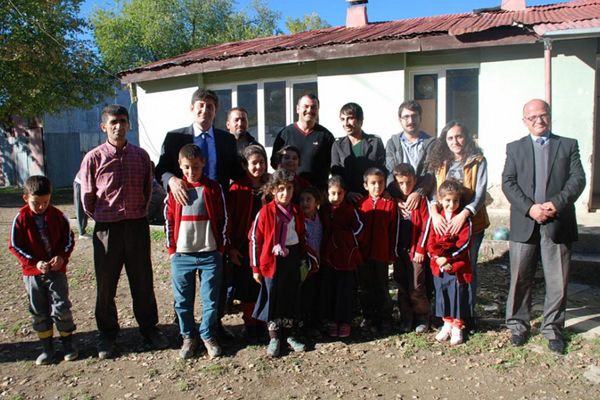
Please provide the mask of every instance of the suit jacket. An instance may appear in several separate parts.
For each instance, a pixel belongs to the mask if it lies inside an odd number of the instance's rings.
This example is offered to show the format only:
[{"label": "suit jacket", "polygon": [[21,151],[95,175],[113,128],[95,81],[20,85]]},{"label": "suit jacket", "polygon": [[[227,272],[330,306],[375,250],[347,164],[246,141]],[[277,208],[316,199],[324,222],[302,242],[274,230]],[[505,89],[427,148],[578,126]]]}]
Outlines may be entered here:
[{"label": "suit jacket", "polygon": [[[238,161],[238,155],[235,138],[229,133],[213,127],[217,157],[217,180],[221,185],[224,191],[228,190],[231,179],[235,177],[240,176],[242,168]],[[162,146],[161,155],[155,171],[157,180],[162,182],[162,175],[166,172],[171,173],[179,178],[183,176],[178,163],[178,153],[182,146],[189,143],[193,143],[193,126],[190,126],[174,130],[167,133]]]},{"label": "suit jacket", "polygon": [[331,150],[331,174],[341,176],[347,184],[350,191],[365,194],[366,192],[363,185],[363,175],[366,170],[372,167],[378,168],[387,173],[385,166],[385,150],[381,138],[375,135],[367,134],[363,132],[363,156],[357,157],[353,154],[350,139],[346,136],[337,139],[334,143]]},{"label": "suit jacket", "polygon": [[[557,216],[545,224],[548,228],[550,236],[555,243],[569,243],[577,240],[578,236],[574,203],[582,192],[585,186],[585,176],[580,159],[578,144],[576,140],[549,134],[549,159],[548,178],[546,192],[546,201],[552,202],[557,210]],[[519,242],[525,242],[529,240],[534,230],[536,222],[529,216],[529,210],[534,203],[535,178],[534,173],[535,167],[533,143],[529,134],[528,135],[507,145],[505,166],[502,175],[502,189],[511,204],[510,229],[510,239]]]}]

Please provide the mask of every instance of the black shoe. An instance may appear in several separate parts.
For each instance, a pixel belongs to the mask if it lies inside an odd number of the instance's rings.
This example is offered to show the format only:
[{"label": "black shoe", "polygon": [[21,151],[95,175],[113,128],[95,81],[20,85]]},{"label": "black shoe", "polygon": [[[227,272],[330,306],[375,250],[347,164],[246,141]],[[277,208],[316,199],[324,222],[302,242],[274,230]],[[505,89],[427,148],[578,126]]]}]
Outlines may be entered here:
[{"label": "black shoe", "polygon": [[513,346],[517,346],[518,347],[522,346],[526,343],[527,339],[525,335],[516,333],[513,333],[511,338],[511,342]]},{"label": "black shoe", "polygon": [[99,341],[97,351],[98,349],[98,357],[102,360],[114,358],[116,356],[117,352],[114,339],[106,337],[101,337]]},{"label": "black shoe", "polygon": [[564,352],[565,346],[563,340],[559,339],[550,339],[548,343],[548,348],[553,352],[559,354],[563,354]]}]

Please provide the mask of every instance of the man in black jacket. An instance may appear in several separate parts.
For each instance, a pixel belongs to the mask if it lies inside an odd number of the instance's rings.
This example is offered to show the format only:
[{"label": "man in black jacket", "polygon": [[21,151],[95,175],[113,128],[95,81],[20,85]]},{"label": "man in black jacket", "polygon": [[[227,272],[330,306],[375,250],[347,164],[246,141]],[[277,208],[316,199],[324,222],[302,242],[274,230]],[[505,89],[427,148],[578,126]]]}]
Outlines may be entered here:
[{"label": "man in black jacket", "polygon": [[162,146],[162,150],[156,170],[156,177],[162,184],[172,192],[177,202],[183,205],[187,204],[187,193],[178,162],[178,152],[183,145],[190,143],[195,143],[201,148],[206,158],[205,175],[221,184],[223,191],[227,192],[231,180],[240,173],[241,167],[237,162],[237,150],[234,136],[222,130],[214,128],[213,124],[219,104],[217,94],[213,91],[200,88],[192,96],[190,109],[194,119],[192,125],[174,130],[167,133]]}]

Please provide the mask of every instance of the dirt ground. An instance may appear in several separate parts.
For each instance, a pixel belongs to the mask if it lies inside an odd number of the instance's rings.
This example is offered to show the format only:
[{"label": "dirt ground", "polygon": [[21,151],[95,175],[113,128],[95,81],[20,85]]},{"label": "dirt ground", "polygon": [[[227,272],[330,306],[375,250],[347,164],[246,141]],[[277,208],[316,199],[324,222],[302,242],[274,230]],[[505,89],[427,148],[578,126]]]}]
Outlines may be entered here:
[{"label": "dirt ground", "polygon": [[[434,342],[435,333],[394,335],[376,338],[355,330],[349,341],[318,339],[305,354],[287,353],[276,359],[266,358],[264,346],[246,346],[241,338],[224,349],[224,356],[217,360],[208,360],[204,352],[186,362],[177,358],[177,330],[173,324],[172,297],[168,258],[164,249],[162,234],[153,232],[153,255],[155,290],[159,307],[161,327],[171,340],[172,348],[162,351],[149,351],[142,343],[133,316],[126,276],[122,276],[117,302],[122,330],[118,342],[122,354],[114,360],[98,360],[95,350],[97,333],[94,317],[95,292],[91,240],[78,240],[70,262],[69,278],[74,317],[78,327],[76,335],[81,355],[79,360],[71,362],[60,361],[50,366],[36,367],[34,361],[40,349],[31,326],[20,268],[15,259],[7,250],[0,252],[0,277],[3,287],[0,296],[0,398],[13,399],[267,399],[363,399],[374,398],[399,399],[600,399],[600,384],[593,384],[583,376],[591,365],[600,366],[600,339],[585,340],[571,332],[566,355],[558,356],[549,352],[545,341],[536,332],[524,348],[513,348],[509,342],[509,333],[501,326],[508,283],[507,261],[505,257],[489,260],[481,266],[481,331],[473,335],[467,343],[453,348]],[[19,193],[3,190],[0,194],[0,240],[6,245],[11,222],[22,202]],[[588,266],[575,264],[573,279],[600,285],[599,273]],[[70,216],[74,217],[70,190],[59,190],[52,200]],[[225,324],[239,334],[242,322],[239,314],[226,315]],[[543,293],[543,277],[538,275],[536,292],[538,301]]]}]

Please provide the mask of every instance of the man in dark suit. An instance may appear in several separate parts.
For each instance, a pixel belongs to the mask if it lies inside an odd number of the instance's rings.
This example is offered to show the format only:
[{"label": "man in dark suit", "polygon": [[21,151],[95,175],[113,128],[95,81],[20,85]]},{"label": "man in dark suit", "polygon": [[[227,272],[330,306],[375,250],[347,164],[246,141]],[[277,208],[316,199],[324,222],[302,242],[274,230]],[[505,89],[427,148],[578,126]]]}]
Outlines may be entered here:
[{"label": "man in dark suit", "polygon": [[195,143],[201,148],[206,158],[206,164],[203,173],[210,178],[219,182],[224,191],[228,190],[231,179],[241,173],[241,166],[237,162],[237,152],[235,138],[227,132],[212,127],[218,107],[218,97],[214,91],[200,88],[193,93],[190,108],[194,120],[192,125],[174,130],[167,133],[162,146],[162,150],[156,170],[156,178],[167,188],[172,192],[177,202],[183,205],[187,204],[187,193],[178,162],[178,152],[183,145],[190,143]]},{"label": "man in dark suit", "polygon": [[[228,189],[231,181],[243,173],[239,160],[235,137],[228,132],[212,127],[218,107],[218,97],[214,91],[200,88],[193,93],[190,107],[194,120],[193,125],[168,132],[163,142],[161,155],[156,170],[156,176],[173,194],[176,201],[184,207],[188,202],[187,186],[182,179],[182,172],[179,167],[178,154],[181,147],[186,144],[193,143],[200,147],[205,157],[204,175],[218,182],[225,193]],[[225,275],[221,293],[219,308],[219,316],[223,317],[224,311],[226,290],[229,285],[230,276]],[[220,341],[227,341],[233,338],[231,333],[219,321],[218,330]]]},{"label": "man in dark suit", "polygon": [[543,320],[540,331],[549,340],[548,346],[551,351],[561,354],[565,351],[562,330],[564,326],[568,277],[572,242],[577,240],[577,227],[574,203],[584,189],[585,177],[576,140],[558,136],[550,132],[550,106],[542,100],[534,99],[525,104],[523,111],[523,122],[531,134],[507,145],[507,155],[502,177],[502,189],[511,204],[510,227],[510,257],[511,279],[506,309],[506,323],[512,334],[512,342],[516,347],[525,344],[530,329],[531,295],[535,269],[540,256],[542,262],[546,287]]}]

